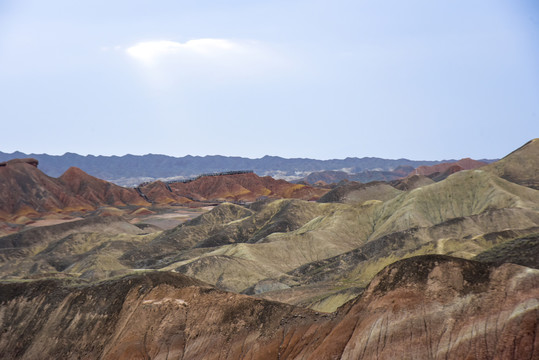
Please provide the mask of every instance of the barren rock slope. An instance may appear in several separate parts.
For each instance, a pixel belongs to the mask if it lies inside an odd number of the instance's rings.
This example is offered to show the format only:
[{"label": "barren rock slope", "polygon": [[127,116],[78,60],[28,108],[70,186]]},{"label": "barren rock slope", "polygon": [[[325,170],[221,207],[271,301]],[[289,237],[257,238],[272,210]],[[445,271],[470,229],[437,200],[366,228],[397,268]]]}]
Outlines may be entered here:
[{"label": "barren rock slope", "polygon": [[387,267],[374,278],[362,297],[344,305],[334,314],[321,314],[287,305],[216,290],[196,280],[177,274],[163,272],[132,276],[88,286],[67,285],[55,280],[0,285],[0,325],[4,330],[0,335],[0,353],[7,358],[171,359],[395,359],[533,359],[538,357],[539,341],[539,271],[507,263],[498,267],[471,261],[443,256],[423,256],[400,261]]}]

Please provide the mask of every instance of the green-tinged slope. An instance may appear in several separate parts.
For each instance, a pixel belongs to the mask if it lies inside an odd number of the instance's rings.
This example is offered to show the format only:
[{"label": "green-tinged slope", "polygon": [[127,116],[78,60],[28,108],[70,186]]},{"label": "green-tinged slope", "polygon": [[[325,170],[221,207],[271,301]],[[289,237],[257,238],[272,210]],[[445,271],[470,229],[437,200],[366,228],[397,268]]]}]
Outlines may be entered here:
[{"label": "green-tinged slope", "polygon": [[[537,232],[539,228],[539,192],[511,183],[485,172],[476,171],[458,173],[439,183],[430,185],[401,195],[382,204],[376,204],[368,211],[361,214],[363,219],[368,218],[372,220],[372,231],[357,249],[332,258],[305,264],[275,280],[293,288],[265,293],[263,297],[286,302],[293,294],[293,303],[307,305],[321,311],[333,311],[348,294],[358,294],[357,289],[366,285],[381,268],[403,258],[425,254],[446,254],[466,258],[471,258],[495,245],[518,237]],[[321,291],[313,296],[313,289],[317,285]],[[294,233],[280,235],[291,237]],[[323,231],[319,226],[316,233]],[[356,229],[366,228],[356,225]]]},{"label": "green-tinged slope", "polygon": [[450,176],[444,181],[412,190],[386,202],[374,215],[375,230],[368,239],[372,240],[384,235],[414,227],[423,227],[435,225],[451,219],[479,214],[487,210],[510,208],[527,208],[535,211],[539,209],[539,192],[522,186],[517,185],[481,170],[460,171]]},{"label": "green-tinged slope", "polygon": [[[440,182],[407,192],[385,202],[371,200],[360,205],[338,204],[320,204],[297,201],[290,207],[280,207],[280,219],[293,210],[308,208],[312,210],[309,215],[314,217],[296,230],[272,233],[254,242],[218,246],[202,254],[197,252],[193,257],[170,261],[166,269],[176,270],[235,291],[247,291],[251,287],[269,279],[276,280],[280,292],[286,292],[278,284],[292,287],[306,286],[327,281],[336,282],[331,291],[343,299],[347,298],[342,289],[362,287],[384,266],[402,258],[422,254],[448,254],[470,258],[503,240],[486,241],[480,236],[509,229],[525,230],[539,226],[538,206],[539,198],[538,191],[511,183],[486,172],[475,170],[459,172]],[[327,278],[312,279],[310,274],[294,274],[293,271],[307,264],[321,262],[314,271],[327,266],[325,260],[348,252],[355,249],[366,254],[364,261],[349,262],[345,269],[332,267],[333,274]],[[234,222],[236,232],[259,217],[266,218],[269,207],[263,208],[254,215]],[[315,216],[319,206],[326,206],[319,216]],[[251,263],[255,275],[247,273]],[[330,302],[332,306],[339,306],[338,302]]]},{"label": "green-tinged slope", "polygon": [[486,166],[481,168],[498,176],[512,182],[535,189],[539,189],[539,137],[530,141],[518,149],[509,154],[502,159]]},{"label": "green-tinged slope", "polygon": [[33,229],[0,238],[0,278],[8,279],[19,278],[37,278],[50,276],[57,277],[61,276],[80,277],[90,280],[94,280],[126,273],[132,270],[122,264],[118,260],[125,252],[141,246],[153,238],[156,234],[146,235],[137,227],[120,218],[110,217],[96,217],[77,221]]},{"label": "green-tinged slope", "polygon": [[209,251],[220,246],[237,243],[255,243],[271,234],[292,231],[297,229],[315,217],[321,216],[337,206],[330,204],[320,204],[299,200],[290,200],[286,199],[253,205],[253,210],[233,204],[223,204],[218,206],[211,211],[199,217],[161,234],[145,247],[126,253],[123,259],[137,266],[147,266],[153,264],[152,260],[160,260],[160,264],[173,262],[179,252],[195,248],[205,248]]}]

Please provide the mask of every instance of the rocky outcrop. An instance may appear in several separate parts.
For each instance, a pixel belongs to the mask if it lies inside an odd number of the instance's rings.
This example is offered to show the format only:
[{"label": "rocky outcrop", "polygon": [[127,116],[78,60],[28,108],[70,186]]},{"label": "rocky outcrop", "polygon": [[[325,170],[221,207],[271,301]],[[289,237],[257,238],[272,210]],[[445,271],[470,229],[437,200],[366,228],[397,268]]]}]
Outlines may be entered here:
[{"label": "rocky outcrop", "polygon": [[[293,184],[283,180],[277,180],[268,176],[264,177],[260,177],[253,173],[241,173],[241,174],[210,176],[201,177],[189,182],[177,182],[169,184],[170,193],[177,197],[190,199],[196,201],[218,201],[251,202],[263,197],[272,198],[288,198],[308,200],[316,200],[329,190],[322,189],[300,184]],[[147,195],[155,186],[153,183],[140,188]]]},{"label": "rocky outcrop", "polygon": [[318,201],[322,203],[336,202],[354,204],[358,204],[370,200],[385,201],[395,197],[402,192],[386,183],[377,181],[374,181],[366,184],[355,182],[344,182],[333,189],[320,198]]},{"label": "rocky outcrop", "polygon": [[400,179],[392,181],[389,184],[399,190],[403,191],[407,191],[432,184],[436,181],[426,176],[422,175],[413,175],[405,178]]},{"label": "rocky outcrop", "polygon": [[[451,174],[463,170],[470,170],[478,168],[487,165],[487,163],[481,161],[475,160],[469,158],[465,158],[458,161],[438,164],[429,166],[420,166],[410,173],[410,176],[415,175],[422,175],[432,177],[430,178],[438,177],[437,181],[441,181]],[[445,177],[440,175],[445,174]]]},{"label": "rocky outcrop", "polygon": [[37,160],[31,159],[16,159],[7,162],[5,166],[0,166],[0,220],[17,221],[18,217],[37,218],[48,213],[75,212],[84,213],[92,211],[102,206],[146,206],[150,205],[133,189],[124,188],[88,175],[81,170],[73,167],[68,170],[59,178],[49,177],[37,168]]},{"label": "rocky outcrop", "polygon": [[363,295],[352,304],[341,322],[333,329],[332,333],[313,354],[313,358],[369,359],[376,358],[381,359],[407,358],[412,359],[532,359],[537,357],[539,314],[539,271],[509,264],[496,267],[464,260],[440,256],[427,256],[403,260],[387,267],[375,277]]},{"label": "rocky outcrop", "polygon": [[90,176],[80,169],[75,167],[70,167],[63,175],[58,178],[64,185],[68,194],[72,194],[83,199],[97,207],[102,205],[123,206],[131,205],[142,206],[149,206],[150,204],[145,200],[133,189],[124,188],[106,181]]},{"label": "rocky outcrop", "polygon": [[24,163],[29,164],[37,168],[39,163],[38,160],[37,160],[33,158],[27,158],[23,159],[15,159],[4,162],[0,162],[0,167],[8,166],[8,165]]},{"label": "rocky outcrop", "polygon": [[538,357],[539,297],[539,271],[511,264],[496,266],[442,256],[427,256],[403,260],[387,267],[375,277],[363,295],[346,304],[333,314],[323,314],[282,304],[217,290],[185,276],[164,272],[130,276],[93,285],[70,285],[58,280],[0,284],[0,351],[4,357],[13,359],[56,358],[117,359],[383,359],[405,358],[418,359],[533,359]]}]

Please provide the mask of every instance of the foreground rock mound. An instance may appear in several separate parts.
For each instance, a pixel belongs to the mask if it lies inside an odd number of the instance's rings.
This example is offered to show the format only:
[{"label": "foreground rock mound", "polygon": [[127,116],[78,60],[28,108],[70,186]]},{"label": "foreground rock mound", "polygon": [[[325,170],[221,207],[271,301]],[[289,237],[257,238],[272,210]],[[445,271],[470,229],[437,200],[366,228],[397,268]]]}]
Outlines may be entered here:
[{"label": "foreground rock mound", "polygon": [[287,305],[216,290],[196,280],[178,274],[162,272],[126,277],[89,286],[71,285],[55,280],[0,285],[0,324],[4,330],[0,335],[0,352],[6,358],[164,359],[168,358],[201,359],[390,359],[398,358],[429,359],[537,359],[539,315],[539,271],[511,264],[496,266],[443,256],[423,256],[400,261],[387,267],[375,277],[362,296],[346,304],[333,314],[321,314]]}]

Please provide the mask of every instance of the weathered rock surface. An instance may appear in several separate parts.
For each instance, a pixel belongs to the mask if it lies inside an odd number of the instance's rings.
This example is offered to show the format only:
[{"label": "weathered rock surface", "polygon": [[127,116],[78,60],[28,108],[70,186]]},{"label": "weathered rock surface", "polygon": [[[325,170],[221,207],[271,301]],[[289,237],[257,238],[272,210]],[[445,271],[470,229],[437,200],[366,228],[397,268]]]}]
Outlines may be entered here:
[{"label": "weathered rock surface", "polygon": [[346,304],[333,314],[321,314],[287,305],[220,291],[183,275],[164,272],[130,276],[93,285],[69,285],[59,280],[0,284],[0,351],[4,358],[19,359],[63,358],[110,359],[396,359],[536,359],[539,347],[539,271],[512,264],[497,266],[443,256],[423,256],[400,261],[385,268],[375,277],[362,296]]},{"label": "weathered rock surface", "polygon": [[402,192],[385,182],[374,181],[366,184],[355,182],[346,182],[336,187],[317,200],[322,203],[336,202],[352,204],[360,204],[366,201],[372,200],[385,201],[395,197]]},{"label": "weathered rock surface", "polygon": [[435,182],[435,181],[428,177],[423,175],[412,175],[405,178],[400,179],[392,181],[389,184],[399,190],[403,191],[407,191],[415,189],[420,187],[429,185]]},{"label": "weathered rock surface", "polygon": [[[254,201],[260,197],[277,198],[290,198],[308,200],[316,200],[329,190],[322,189],[300,184],[293,184],[283,180],[277,180],[268,176],[260,177],[253,173],[232,175],[206,176],[187,183],[178,182],[170,184],[170,188],[175,195],[185,197],[199,201],[211,200],[226,201]],[[144,186],[141,190],[145,191]]]},{"label": "weathered rock surface", "polygon": [[420,166],[410,173],[410,176],[417,175],[422,175],[431,177],[434,177],[439,174],[442,174],[453,168],[453,171],[449,173],[457,172],[463,170],[470,170],[479,168],[488,164],[482,161],[474,160],[469,158],[465,158],[455,162],[442,163],[429,166]]},{"label": "weathered rock surface", "polygon": [[59,178],[53,178],[46,175],[36,167],[37,163],[13,160],[8,162],[6,166],[0,166],[0,220],[16,221],[18,217],[24,216],[30,218],[39,217],[48,213],[73,212],[79,212],[83,213],[95,210],[99,207],[107,205],[116,206],[132,205],[137,206],[150,206],[134,189],[127,189],[93,177],[76,168],[70,168]]}]

